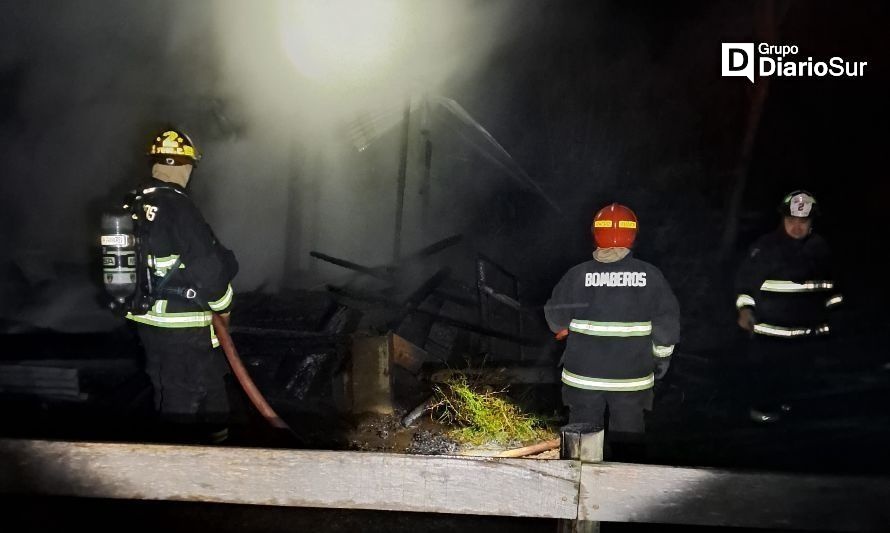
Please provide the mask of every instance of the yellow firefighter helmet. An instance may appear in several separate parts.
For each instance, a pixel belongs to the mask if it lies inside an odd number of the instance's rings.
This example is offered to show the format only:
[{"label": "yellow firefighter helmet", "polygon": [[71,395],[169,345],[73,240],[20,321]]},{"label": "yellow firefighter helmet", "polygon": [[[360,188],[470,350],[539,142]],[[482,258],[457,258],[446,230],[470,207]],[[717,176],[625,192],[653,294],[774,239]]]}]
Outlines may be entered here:
[{"label": "yellow firefighter helmet", "polygon": [[154,136],[147,155],[162,164],[173,165],[181,165],[190,164],[196,167],[202,156],[188,135],[178,128],[168,128]]}]

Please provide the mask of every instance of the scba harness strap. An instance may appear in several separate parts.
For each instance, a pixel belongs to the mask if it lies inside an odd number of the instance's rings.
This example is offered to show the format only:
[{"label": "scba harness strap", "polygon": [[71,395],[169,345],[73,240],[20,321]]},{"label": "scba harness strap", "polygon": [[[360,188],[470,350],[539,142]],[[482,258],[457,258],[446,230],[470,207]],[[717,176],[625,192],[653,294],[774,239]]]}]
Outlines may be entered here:
[{"label": "scba harness strap", "polygon": [[152,296],[154,300],[160,299],[161,296],[182,298],[188,300],[194,300],[197,295],[197,291],[190,286],[166,287],[172,276],[177,270],[182,263],[181,257],[177,257],[176,261],[168,270],[161,280],[154,288],[152,292]]}]

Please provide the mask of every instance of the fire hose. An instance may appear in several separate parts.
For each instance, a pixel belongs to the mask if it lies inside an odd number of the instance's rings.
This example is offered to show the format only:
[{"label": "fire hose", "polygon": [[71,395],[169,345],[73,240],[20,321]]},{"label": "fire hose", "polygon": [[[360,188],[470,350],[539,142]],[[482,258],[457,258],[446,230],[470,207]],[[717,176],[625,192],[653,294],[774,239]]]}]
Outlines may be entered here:
[{"label": "fire hose", "polygon": [[214,330],[229,363],[239,383],[251,402],[268,423],[273,427],[288,430],[291,434],[295,435],[292,429],[274,410],[265,399],[251,378],[237,351],[222,317],[214,313],[212,319]]}]

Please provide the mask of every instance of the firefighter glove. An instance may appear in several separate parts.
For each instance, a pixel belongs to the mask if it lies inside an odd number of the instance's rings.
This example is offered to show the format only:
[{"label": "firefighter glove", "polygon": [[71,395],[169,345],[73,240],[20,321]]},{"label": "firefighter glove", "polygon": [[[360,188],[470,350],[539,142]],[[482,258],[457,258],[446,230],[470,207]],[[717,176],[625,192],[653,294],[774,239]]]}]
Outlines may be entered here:
[{"label": "firefighter glove", "polygon": [[753,327],[756,322],[756,319],[753,312],[751,308],[746,307],[741,309],[740,308],[737,322],[740,328],[746,331],[751,332],[753,331]]}]

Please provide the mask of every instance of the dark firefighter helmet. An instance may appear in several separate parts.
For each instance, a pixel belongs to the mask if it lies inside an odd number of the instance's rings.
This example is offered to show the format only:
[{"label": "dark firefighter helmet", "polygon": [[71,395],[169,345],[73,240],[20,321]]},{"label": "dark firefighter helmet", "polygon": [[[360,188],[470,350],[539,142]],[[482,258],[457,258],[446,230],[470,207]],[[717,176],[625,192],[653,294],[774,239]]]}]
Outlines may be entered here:
[{"label": "dark firefighter helmet", "polygon": [[152,141],[147,154],[153,160],[158,163],[169,165],[181,165],[190,164],[196,167],[202,156],[190,138],[185,132],[177,128],[167,128],[153,137]]},{"label": "dark firefighter helmet", "polygon": [[817,216],[819,213],[819,206],[814,196],[810,192],[800,189],[791,192],[784,197],[782,202],[779,207],[779,212],[784,216],[790,216],[800,218],[808,218]]}]

